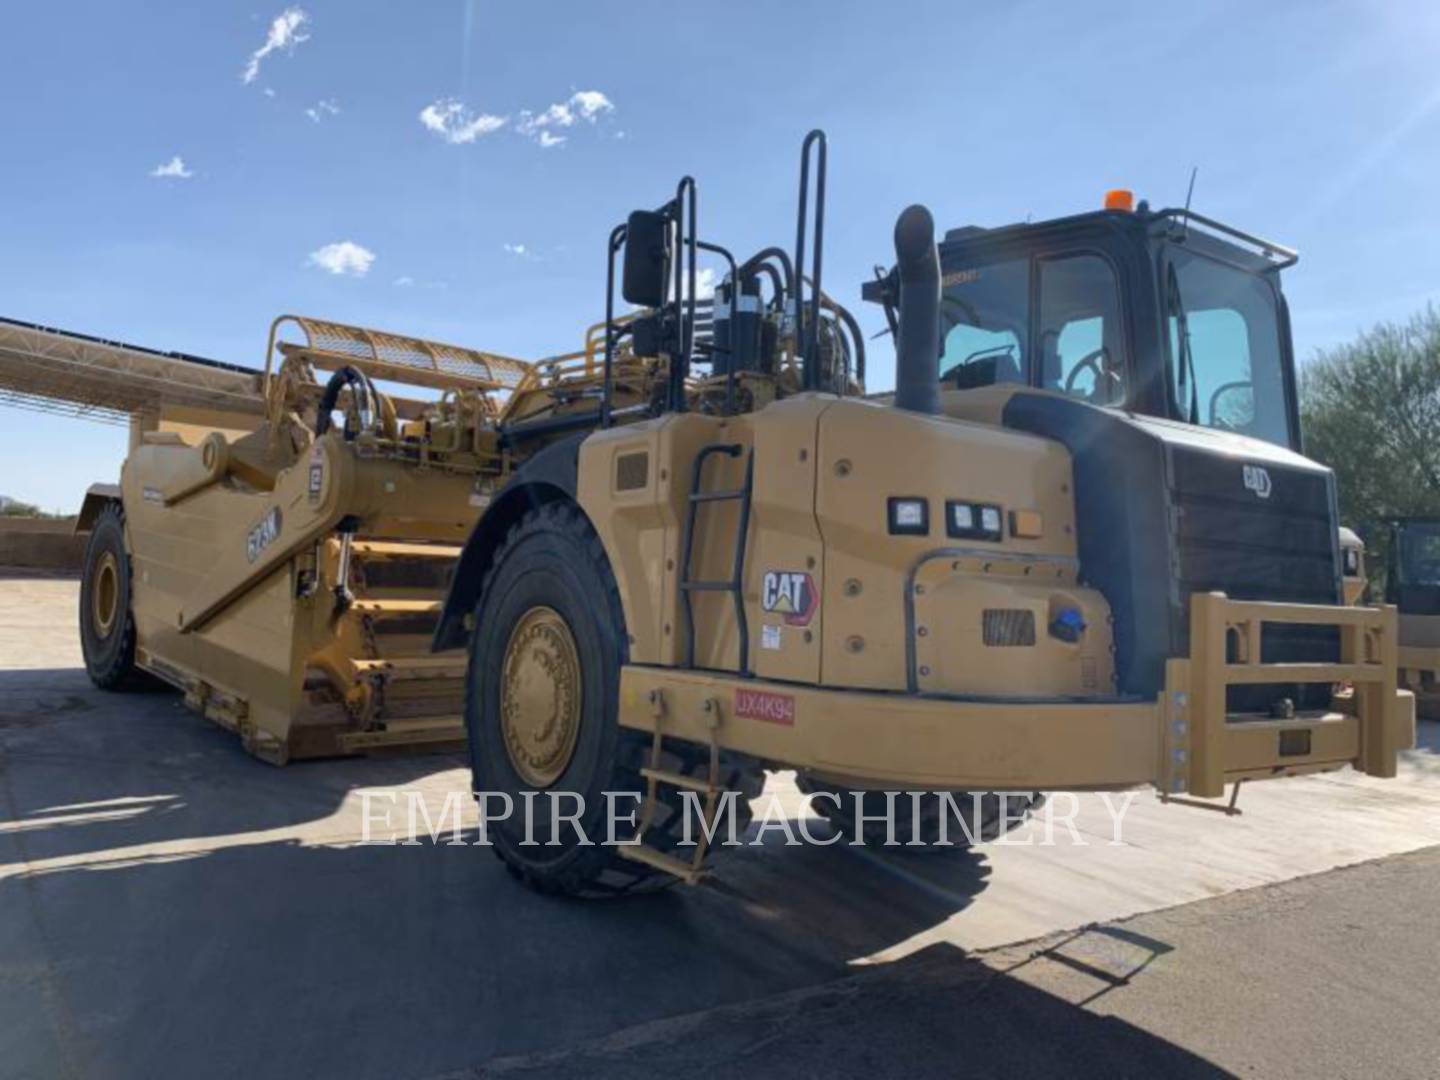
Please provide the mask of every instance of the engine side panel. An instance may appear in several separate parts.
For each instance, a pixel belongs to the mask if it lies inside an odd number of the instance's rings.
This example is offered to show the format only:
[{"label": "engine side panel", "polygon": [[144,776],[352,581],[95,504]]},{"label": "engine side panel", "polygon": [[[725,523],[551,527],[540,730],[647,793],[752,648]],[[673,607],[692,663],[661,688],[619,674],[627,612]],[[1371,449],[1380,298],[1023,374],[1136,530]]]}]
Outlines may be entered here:
[{"label": "engine side panel", "polygon": [[[825,544],[823,684],[834,686],[982,695],[1092,695],[1112,693],[1108,607],[1098,592],[1078,587],[1070,456],[1057,444],[986,425],[939,417],[929,418],[866,402],[840,401],[820,421],[816,509]],[[1002,528],[998,539],[950,536],[947,504],[950,500],[999,508]],[[891,498],[923,498],[929,521],[923,535],[891,535],[888,515]],[[1083,627],[1073,642],[1051,632],[1056,617],[1073,609]]]}]

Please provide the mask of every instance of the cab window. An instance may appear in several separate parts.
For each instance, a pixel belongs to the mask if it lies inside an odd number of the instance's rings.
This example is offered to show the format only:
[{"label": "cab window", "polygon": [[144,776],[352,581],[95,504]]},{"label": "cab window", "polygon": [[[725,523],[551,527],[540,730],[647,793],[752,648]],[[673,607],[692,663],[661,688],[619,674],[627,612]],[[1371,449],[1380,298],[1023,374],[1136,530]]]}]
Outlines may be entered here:
[{"label": "cab window", "polygon": [[962,388],[998,383],[1027,383],[1029,376],[1026,351],[1030,299],[1028,258],[963,268],[946,273],[942,280],[941,309],[943,354],[940,362],[941,380]]},{"label": "cab window", "polygon": [[1126,399],[1125,361],[1118,284],[1110,262],[1099,256],[1089,254],[1042,260],[1039,271],[1039,314],[1037,344],[1041,386],[1100,405],[1118,404]]}]

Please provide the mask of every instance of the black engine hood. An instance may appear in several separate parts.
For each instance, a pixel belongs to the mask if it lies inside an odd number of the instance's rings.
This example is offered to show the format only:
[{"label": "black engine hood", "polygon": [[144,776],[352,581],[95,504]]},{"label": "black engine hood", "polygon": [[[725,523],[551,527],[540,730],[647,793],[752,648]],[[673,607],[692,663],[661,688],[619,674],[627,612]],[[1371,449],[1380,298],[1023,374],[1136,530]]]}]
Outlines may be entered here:
[{"label": "black engine hood", "polygon": [[[1011,396],[1002,413],[1005,426],[1061,442],[1073,456],[1080,576],[1107,596],[1115,622],[1117,691],[1151,697],[1164,685],[1164,660],[1188,654],[1188,598],[1196,592],[1220,591],[1233,598],[1328,604],[1340,603],[1341,583],[1334,476],[1329,469],[1287,449],[1245,436],[1128,414],[1045,393],[1020,391]],[[1265,652],[1270,659],[1327,659],[1335,643],[1323,633],[1273,634],[1267,629]]]}]

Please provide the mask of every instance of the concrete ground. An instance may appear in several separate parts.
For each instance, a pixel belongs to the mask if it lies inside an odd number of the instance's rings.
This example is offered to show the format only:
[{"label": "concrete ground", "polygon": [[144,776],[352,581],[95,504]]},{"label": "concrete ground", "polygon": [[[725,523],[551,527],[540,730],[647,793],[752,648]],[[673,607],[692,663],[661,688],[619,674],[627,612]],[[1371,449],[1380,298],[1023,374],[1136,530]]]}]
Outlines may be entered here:
[{"label": "concrete ground", "polygon": [[[1113,825],[1126,796],[1051,800],[1076,823],[1040,818],[1000,843],[931,858],[836,847],[786,847],[778,827],[725,861],[712,885],[605,905],[536,897],[514,882],[486,849],[470,846],[362,846],[362,792],[418,792],[437,813],[445,794],[468,786],[459,758],[415,757],[266,766],[245,757],[233,736],[188,713],[170,691],[103,695],[85,680],[74,630],[75,581],[0,579],[0,1075],[137,1077],[176,1075],[425,1076],[469,1070],[612,1075],[685,1070],[715,1073],[732,1061],[754,1073],[854,1075],[892,1072],[1295,1073],[1435,1075],[1440,1048],[1431,1018],[1440,959],[1435,929],[1440,830],[1440,729],[1426,723],[1398,781],[1378,782],[1347,773],[1255,785],[1242,793],[1239,819],[1167,806],[1141,792]],[[777,823],[802,812],[791,779],[771,780]]]}]

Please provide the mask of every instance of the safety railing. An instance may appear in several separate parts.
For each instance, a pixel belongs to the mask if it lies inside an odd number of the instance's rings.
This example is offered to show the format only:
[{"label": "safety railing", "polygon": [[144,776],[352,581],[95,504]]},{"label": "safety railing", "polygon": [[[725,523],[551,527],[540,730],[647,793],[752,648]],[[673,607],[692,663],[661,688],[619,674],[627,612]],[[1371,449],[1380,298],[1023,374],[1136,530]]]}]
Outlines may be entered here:
[{"label": "safety railing", "polygon": [[[317,367],[329,370],[348,365],[361,369],[374,378],[440,389],[472,390],[487,394],[512,392],[533,375],[533,365],[526,361],[473,349],[301,316],[282,315],[272,322],[266,354],[265,387],[267,398],[275,354],[303,357]],[[298,328],[306,340],[302,343],[280,341],[279,332],[286,323]]]}]

